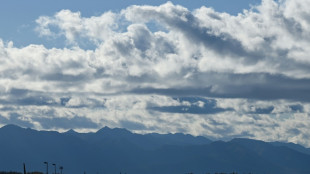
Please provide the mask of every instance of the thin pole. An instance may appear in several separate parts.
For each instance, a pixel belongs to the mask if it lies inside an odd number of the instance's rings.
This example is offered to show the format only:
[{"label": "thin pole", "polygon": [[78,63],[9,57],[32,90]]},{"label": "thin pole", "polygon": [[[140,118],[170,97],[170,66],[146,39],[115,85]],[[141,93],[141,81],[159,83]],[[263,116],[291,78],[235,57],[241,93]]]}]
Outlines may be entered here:
[{"label": "thin pole", "polygon": [[46,174],[48,174],[48,162],[44,162],[45,165],[46,163]]},{"label": "thin pole", "polygon": [[51,164],[54,165],[55,169],[55,174],[57,174],[56,171],[56,164]]},{"label": "thin pole", "polygon": [[61,173],[62,174],[63,166],[59,166],[61,167],[59,168]]},{"label": "thin pole", "polygon": [[25,163],[23,163],[24,173],[25,174],[26,174],[26,168]]}]

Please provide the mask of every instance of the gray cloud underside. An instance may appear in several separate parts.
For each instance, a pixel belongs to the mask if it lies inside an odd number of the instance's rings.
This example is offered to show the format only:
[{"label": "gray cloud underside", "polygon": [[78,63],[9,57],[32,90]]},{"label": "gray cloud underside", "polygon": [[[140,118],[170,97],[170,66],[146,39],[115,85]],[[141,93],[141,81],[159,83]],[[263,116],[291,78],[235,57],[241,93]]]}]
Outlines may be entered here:
[{"label": "gray cloud underside", "polygon": [[[197,83],[197,87],[165,88],[141,88],[133,89],[131,92],[138,94],[157,94],[173,96],[178,96],[182,95],[186,96],[204,96],[208,97],[231,98],[244,98],[264,100],[272,100],[283,99],[309,102],[310,96],[310,79],[295,79],[279,75],[263,74],[243,74],[211,73],[207,73],[203,74],[199,74],[203,77],[192,77],[194,78],[198,78],[193,81]],[[205,87],[203,87],[203,84],[209,84]],[[242,83],[246,80],[246,84]],[[198,84],[202,84],[199,87]]]}]

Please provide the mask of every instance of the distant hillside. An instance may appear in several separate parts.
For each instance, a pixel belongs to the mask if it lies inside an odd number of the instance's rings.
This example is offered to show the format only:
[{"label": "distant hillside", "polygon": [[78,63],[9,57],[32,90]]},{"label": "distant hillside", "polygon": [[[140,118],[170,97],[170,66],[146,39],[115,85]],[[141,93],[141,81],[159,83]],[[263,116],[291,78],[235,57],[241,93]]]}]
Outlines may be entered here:
[{"label": "distant hillside", "polygon": [[310,156],[310,149],[308,148],[306,148],[300,145],[292,143],[289,143],[275,142],[270,143],[275,146],[282,146],[290,148],[296,151],[298,151],[302,153],[309,154]]},{"label": "distant hillside", "polygon": [[[280,146],[260,141],[245,139],[237,139],[227,142],[218,141],[213,142],[203,137],[195,137],[190,135],[178,134],[150,134],[142,135],[132,133],[125,129],[111,129],[107,127],[101,129],[95,133],[78,133],[72,130],[62,133],[47,131],[39,131],[21,128],[13,125],[10,125],[0,128],[0,171],[22,171],[22,163],[25,162],[29,171],[40,171],[45,172],[46,168],[44,161],[64,166],[64,174],[90,173],[107,174],[119,173],[136,174],[182,174],[191,172],[195,173],[220,172],[230,172],[234,171],[242,173],[245,172],[260,173],[303,174],[310,173],[310,155],[299,150],[283,145]],[[53,166],[49,165],[50,173],[54,170]]]}]

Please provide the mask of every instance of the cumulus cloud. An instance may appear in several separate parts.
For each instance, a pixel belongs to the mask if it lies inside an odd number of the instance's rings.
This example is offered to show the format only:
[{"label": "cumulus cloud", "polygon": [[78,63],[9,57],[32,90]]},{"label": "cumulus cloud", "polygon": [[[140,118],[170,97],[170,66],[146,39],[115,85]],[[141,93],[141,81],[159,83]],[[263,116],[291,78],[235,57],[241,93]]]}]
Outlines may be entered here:
[{"label": "cumulus cloud", "polygon": [[[116,20],[116,14],[109,12],[105,13],[100,16],[96,16],[88,18],[83,18],[80,12],[72,12],[69,10],[62,10],[58,12],[52,17],[44,16],[39,17],[36,21],[38,25],[36,29],[39,32],[40,36],[44,36],[55,37],[63,35],[67,39],[68,43],[73,44],[77,42],[76,38],[84,38],[89,39],[95,42],[99,42],[108,38],[113,34],[113,30],[118,28]],[[55,30],[51,29],[54,28]]]},{"label": "cumulus cloud", "polygon": [[[296,14],[291,11],[304,1],[295,2],[287,1],[276,2],[271,0],[263,0],[262,4],[235,16],[217,12],[210,8],[204,7],[191,11],[181,6],[175,5],[169,2],[159,6],[131,6],[118,13],[106,12],[100,16],[85,18],[78,12],[72,12],[68,10],[62,10],[51,17],[42,16],[37,19],[37,29],[42,36],[57,35],[64,35],[68,42],[78,44],[77,40],[86,39],[97,44],[96,50],[90,50],[57,50],[61,55],[61,51],[72,52],[71,57],[77,57],[73,54],[78,51],[78,55],[83,55],[77,62],[67,62],[92,71],[83,72],[74,74],[54,73],[45,75],[43,78],[50,80],[55,79],[62,79],[68,81],[92,79],[95,81],[100,78],[104,77],[105,84],[101,85],[107,88],[114,88],[113,92],[141,89],[164,89],[179,88],[190,93],[191,89],[210,89],[210,93],[224,96],[253,98],[274,99],[283,98],[301,100],[309,100],[309,96],[303,96],[308,92],[310,63],[308,59],[309,47],[309,29],[307,21],[307,11]],[[154,22],[162,27],[154,31],[148,28],[148,22]],[[282,86],[289,83],[290,87]],[[103,91],[97,86],[96,90]],[[86,64],[77,63],[78,61]],[[58,29],[52,32],[54,28]]]},{"label": "cumulus cloud", "polygon": [[[13,42],[0,41],[0,124],[6,124],[10,122],[41,129],[65,129],[71,127],[84,131],[107,125],[113,127],[125,127],[142,133],[155,131],[160,132],[184,132],[216,138],[248,137],[266,140],[279,140],[296,142],[310,146],[310,142],[305,137],[309,136],[309,127],[310,77],[310,12],[306,7],[310,5],[307,0],[285,0],[281,1],[263,0],[261,4],[235,16],[218,12],[211,8],[203,7],[191,11],[184,7],[168,2],[159,6],[131,6],[119,12],[106,12],[98,16],[83,17],[81,13],[63,9],[52,16],[40,16],[36,21],[36,30],[42,38],[64,38],[67,48],[47,48],[43,45],[30,45],[19,48],[14,46]],[[93,44],[95,49],[83,49],[84,44]]]}]

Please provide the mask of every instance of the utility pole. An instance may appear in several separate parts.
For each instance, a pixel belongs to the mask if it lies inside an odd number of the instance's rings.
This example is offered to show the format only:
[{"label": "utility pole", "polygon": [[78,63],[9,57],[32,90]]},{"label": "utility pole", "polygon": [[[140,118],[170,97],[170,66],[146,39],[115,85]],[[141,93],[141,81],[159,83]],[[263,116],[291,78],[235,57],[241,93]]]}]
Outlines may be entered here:
[{"label": "utility pole", "polygon": [[28,174],[26,172],[26,168],[25,163],[23,163],[24,173],[24,174]]},{"label": "utility pole", "polygon": [[44,162],[45,165],[46,163],[46,174],[48,174],[48,162]]},{"label": "utility pole", "polygon": [[56,164],[52,164],[55,168],[55,174],[57,174],[56,171]]},{"label": "utility pole", "polygon": [[62,174],[63,166],[60,166],[59,170],[60,168],[60,174]]}]

